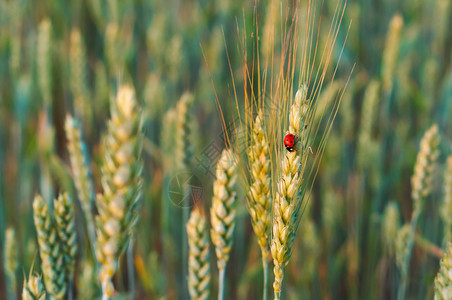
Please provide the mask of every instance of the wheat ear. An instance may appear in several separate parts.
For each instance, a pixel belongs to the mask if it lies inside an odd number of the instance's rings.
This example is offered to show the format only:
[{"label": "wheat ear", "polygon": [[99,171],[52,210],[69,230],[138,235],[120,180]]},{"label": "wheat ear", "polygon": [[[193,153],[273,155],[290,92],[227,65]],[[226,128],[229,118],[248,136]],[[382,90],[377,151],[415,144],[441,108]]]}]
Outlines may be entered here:
[{"label": "wheat ear", "polygon": [[74,207],[71,197],[66,193],[59,195],[58,199],[55,199],[54,204],[54,213],[58,231],[57,231],[59,239],[61,243],[61,248],[64,255],[64,266],[66,274],[66,279],[70,288],[72,280],[74,276],[75,262],[75,258],[77,251],[77,246],[75,226]]},{"label": "wheat ear", "polygon": [[415,232],[418,220],[423,208],[425,199],[427,198],[431,191],[432,186],[433,174],[439,154],[439,148],[440,138],[437,125],[432,125],[427,131],[422,138],[414,169],[414,173],[411,179],[412,190],[411,195],[413,202],[413,210],[409,229],[409,233],[405,245],[408,248],[403,251],[400,249],[396,251],[402,252],[403,261],[399,261],[399,266],[402,273],[402,280],[399,287],[398,296],[399,300],[405,299],[406,288],[408,284],[409,270],[409,265],[412,249],[414,244]]},{"label": "wheat ear", "polygon": [[51,299],[64,299],[66,291],[66,278],[64,262],[64,257],[58,237],[57,231],[54,225],[49,211],[47,205],[39,195],[36,195],[33,204],[33,209],[34,221],[37,232],[39,248],[45,285]]},{"label": "wheat ear", "polygon": [[391,257],[393,257],[395,253],[395,247],[400,226],[400,217],[398,207],[395,202],[389,202],[386,206],[383,217],[382,224],[381,232],[383,244],[386,253]]},{"label": "wheat ear", "polygon": [[256,235],[261,250],[264,276],[264,290],[263,294],[265,300],[267,297],[268,265],[269,246],[268,237],[271,221],[271,201],[270,192],[271,188],[270,183],[271,170],[270,163],[269,147],[263,124],[263,115],[261,110],[257,115],[252,129],[250,146],[247,153],[250,167],[251,180],[251,184],[248,196],[248,205],[253,229]]},{"label": "wheat ear", "polygon": [[16,288],[16,273],[18,266],[18,254],[17,249],[18,249],[15,232],[13,228],[8,228],[5,233],[4,257],[4,267],[5,273],[9,279],[11,290],[14,295]]},{"label": "wheat ear", "polygon": [[452,242],[452,217],[451,219],[452,213],[452,156],[449,156],[447,160],[446,169],[444,176],[444,196],[440,212],[441,219],[443,220],[444,226],[444,244],[445,246],[448,242]]},{"label": "wheat ear", "polygon": [[435,279],[435,291],[434,300],[446,300],[452,298],[452,243],[449,242],[446,252],[440,263],[440,269]]},{"label": "wheat ear", "polygon": [[31,274],[28,280],[24,280],[22,294],[22,300],[45,300],[46,298],[46,293],[40,277]]},{"label": "wheat ear", "polygon": [[93,248],[95,241],[94,219],[92,210],[94,199],[94,192],[90,167],[89,166],[88,155],[86,145],[83,141],[79,122],[67,114],[65,124],[65,130],[68,141],[67,146],[69,153],[73,176],[78,195],[85,218],[88,230],[91,245]]},{"label": "wheat ear", "polygon": [[96,255],[101,267],[100,273],[103,295],[103,299],[108,299],[112,296],[114,288],[111,280],[118,266],[118,259],[128,244],[138,218],[138,201],[140,197],[142,182],[141,178],[142,164],[140,158],[142,146],[142,138],[140,116],[133,88],[126,85],[119,88],[117,96],[111,105],[111,119],[108,124],[108,130],[105,140],[105,154],[102,169],[102,180],[103,194],[98,196],[96,200],[99,213],[96,219],[97,240],[96,245]]},{"label": "wheat ear", "polygon": [[195,207],[192,212],[189,220],[186,226],[188,238],[189,251],[188,272],[188,286],[191,299],[198,300],[205,300],[209,299],[210,275],[209,243],[207,223],[205,214],[200,207]]},{"label": "wheat ear", "polygon": [[236,222],[235,218],[236,212],[236,193],[234,190],[237,176],[236,163],[232,154],[231,150],[223,150],[220,158],[217,164],[216,173],[216,179],[213,186],[214,195],[212,200],[211,215],[211,238],[214,245],[217,258],[217,264],[220,276],[219,283],[219,292],[218,296],[219,300],[224,299],[224,278],[226,265],[228,261],[233,241],[233,235]]},{"label": "wheat ear", "polygon": [[43,100],[46,107],[51,107],[52,97],[51,92],[52,94],[52,57],[51,53],[52,39],[52,25],[49,19],[44,19],[39,25],[37,43],[37,65],[39,77],[38,78],[38,82],[42,97]]},{"label": "wheat ear", "polygon": [[275,299],[280,299],[281,287],[283,279],[284,266],[287,264],[291,256],[292,247],[299,222],[298,214],[301,206],[301,200],[298,196],[298,191],[301,181],[300,174],[302,174],[302,164],[304,152],[306,128],[305,127],[306,117],[309,107],[309,103],[306,99],[306,91],[303,87],[296,94],[294,102],[290,108],[289,119],[289,132],[297,137],[295,151],[289,152],[288,150],[283,157],[281,168],[281,174],[277,186],[277,190],[275,200],[273,207],[273,219],[271,249],[274,265],[274,272],[275,278],[273,284]]}]

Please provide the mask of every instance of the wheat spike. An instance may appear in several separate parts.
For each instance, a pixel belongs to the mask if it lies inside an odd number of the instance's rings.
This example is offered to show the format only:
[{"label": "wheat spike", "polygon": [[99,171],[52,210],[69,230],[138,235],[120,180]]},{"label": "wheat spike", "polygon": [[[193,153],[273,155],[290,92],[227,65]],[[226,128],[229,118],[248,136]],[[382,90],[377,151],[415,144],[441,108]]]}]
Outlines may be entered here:
[{"label": "wheat spike", "polygon": [[422,138],[414,169],[414,173],[411,179],[411,195],[413,202],[413,210],[410,224],[404,226],[398,236],[396,247],[396,257],[402,276],[401,283],[398,292],[398,299],[405,299],[406,289],[408,285],[410,262],[411,255],[415,237],[415,232],[419,217],[423,209],[425,199],[429,196],[432,187],[433,173],[436,165],[436,161],[439,155],[439,149],[440,138],[437,125],[432,125],[427,131]]},{"label": "wheat spike", "polygon": [[55,215],[55,219],[57,226],[58,231],[58,236],[61,243],[61,248],[64,255],[64,266],[66,270],[66,279],[69,283],[72,281],[74,274],[75,262],[75,258],[77,251],[77,245],[74,219],[74,208],[71,197],[66,193],[59,195],[58,199],[55,199],[54,204]]},{"label": "wheat spike", "polygon": [[248,150],[248,156],[250,168],[251,180],[251,184],[248,196],[248,205],[251,218],[251,222],[261,250],[264,267],[264,273],[267,267],[267,259],[269,252],[268,237],[271,221],[271,200],[270,193],[271,189],[270,180],[271,173],[269,147],[263,125],[263,112],[259,111],[254,123],[251,135],[251,139],[250,146]]},{"label": "wheat spike", "polygon": [[386,206],[383,217],[381,232],[384,247],[386,252],[389,256],[393,257],[395,253],[395,246],[400,226],[400,220],[399,211],[396,202],[389,202]]},{"label": "wheat spike", "polygon": [[440,269],[435,279],[435,291],[434,300],[445,300],[452,299],[452,243],[449,242],[448,245],[447,250],[444,256],[441,260],[440,265]]},{"label": "wheat spike", "polygon": [[96,245],[96,255],[101,267],[100,275],[102,284],[103,299],[110,299],[114,290],[111,280],[118,266],[118,259],[127,246],[138,218],[138,201],[140,197],[142,182],[141,178],[142,164],[140,158],[142,142],[140,115],[135,96],[135,92],[131,86],[126,85],[120,87],[116,98],[111,105],[111,119],[108,124],[108,130],[105,140],[105,155],[102,167],[102,180],[103,194],[98,196],[96,200],[99,213],[96,219],[97,240]]},{"label": "wheat spike", "polygon": [[236,209],[236,192],[234,191],[237,175],[237,167],[233,156],[231,150],[223,150],[220,158],[217,164],[216,173],[216,179],[213,186],[214,195],[212,200],[211,215],[211,238],[214,245],[217,259],[217,265],[220,272],[220,278],[219,299],[223,299],[224,295],[224,277],[226,265],[228,261],[233,241],[233,236],[236,220],[235,221]]},{"label": "wheat spike", "polygon": [[414,169],[414,173],[411,179],[412,188],[412,192],[411,194],[413,202],[413,219],[417,219],[422,211],[425,198],[430,194],[432,186],[433,174],[436,165],[436,161],[439,155],[439,146],[440,138],[437,125],[432,125],[422,138]]},{"label": "wheat spike", "polygon": [[45,285],[51,299],[64,299],[66,291],[66,278],[64,262],[64,257],[58,237],[57,231],[53,223],[50,213],[46,204],[38,194],[33,201],[33,213],[35,226],[37,231],[39,248]]},{"label": "wheat spike", "polygon": [[399,50],[400,37],[403,25],[403,20],[401,15],[397,13],[392,19],[389,25],[385,46],[383,53],[382,64],[382,87],[384,92],[387,93],[391,91],[393,82],[393,77],[396,69]]},{"label": "wheat spike", "polygon": [[189,250],[188,286],[191,299],[205,300],[209,299],[210,275],[209,243],[207,223],[205,215],[200,207],[195,207],[186,226],[188,238]]},{"label": "wheat spike", "polygon": [[46,298],[46,293],[40,277],[31,274],[28,280],[24,280],[22,294],[22,300],[45,300]]},{"label": "wheat spike", "polygon": [[16,273],[18,266],[18,253],[17,251],[18,247],[15,232],[13,228],[8,228],[5,233],[4,257],[4,265],[5,273],[9,278],[11,286],[11,290],[15,291],[16,287]]},{"label": "wheat spike", "polygon": [[91,170],[89,166],[88,155],[86,145],[83,141],[81,130],[79,123],[69,115],[66,115],[65,128],[68,143],[67,145],[69,153],[73,176],[78,195],[85,218],[88,229],[91,244],[94,245],[95,238],[94,223],[94,219],[92,210],[94,199],[94,190],[92,181]]},{"label": "wheat spike", "polygon": [[449,156],[447,160],[446,166],[446,170],[444,176],[444,196],[443,201],[441,205],[440,214],[442,220],[444,224],[444,243],[446,246],[447,242],[452,242],[452,217],[451,219],[452,213],[452,156]]},{"label": "wheat spike", "polygon": [[297,138],[295,150],[291,152],[287,151],[283,158],[281,168],[281,174],[277,186],[277,190],[273,210],[273,217],[271,251],[273,259],[275,279],[273,285],[275,295],[275,299],[279,299],[283,277],[284,267],[288,262],[291,256],[292,247],[299,222],[298,216],[302,200],[298,195],[298,190],[301,182],[300,174],[302,174],[302,164],[305,148],[306,117],[309,107],[309,102],[306,98],[306,89],[302,87],[296,94],[294,102],[290,108],[289,121],[289,133],[294,134]]},{"label": "wheat spike", "polygon": [[76,112],[76,116],[82,119],[87,128],[91,128],[92,114],[92,108],[89,103],[93,103],[89,99],[88,91],[86,83],[86,59],[85,48],[81,34],[78,28],[74,28],[70,35],[70,52],[70,85],[74,103],[74,107]]},{"label": "wheat spike", "polygon": [[190,133],[190,109],[194,99],[190,93],[184,93],[181,98],[177,104],[176,133],[177,138],[176,141],[176,154],[175,152],[177,167],[180,170],[185,170],[190,163],[192,154],[191,152]]},{"label": "wheat spike", "polygon": [[44,103],[47,107],[51,107],[52,95],[52,79],[51,74],[52,66],[51,62],[52,58],[51,52],[52,38],[51,30],[52,32],[52,25],[49,19],[44,19],[39,25],[37,43],[37,62],[39,86]]}]

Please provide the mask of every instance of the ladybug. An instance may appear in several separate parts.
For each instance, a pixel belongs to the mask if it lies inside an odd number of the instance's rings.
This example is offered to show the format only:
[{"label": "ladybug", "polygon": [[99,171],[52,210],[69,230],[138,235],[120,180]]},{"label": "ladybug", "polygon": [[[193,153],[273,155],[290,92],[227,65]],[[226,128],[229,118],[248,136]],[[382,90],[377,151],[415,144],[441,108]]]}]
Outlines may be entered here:
[{"label": "ladybug", "polygon": [[284,145],[289,152],[293,152],[295,149],[294,150],[295,141],[295,137],[294,135],[289,133],[289,134],[286,135],[284,139]]}]

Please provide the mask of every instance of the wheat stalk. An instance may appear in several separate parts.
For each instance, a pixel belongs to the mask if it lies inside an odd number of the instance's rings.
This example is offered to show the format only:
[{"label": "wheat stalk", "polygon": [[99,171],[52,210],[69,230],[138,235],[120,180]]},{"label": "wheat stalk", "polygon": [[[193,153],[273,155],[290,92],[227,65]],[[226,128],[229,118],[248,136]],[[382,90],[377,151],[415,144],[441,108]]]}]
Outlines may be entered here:
[{"label": "wheat stalk", "polygon": [[108,124],[108,131],[104,141],[105,145],[105,154],[102,169],[102,180],[103,194],[98,196],[96,200],[99,213],[96,219],[97,240],[96,245],[96,256],[101,265],[100,276],[102,285],[103,299],[108,299],[112,296],[114,288],[111,280],[118,267],[118,259],[125,249],[129,242],[138,218],[138,201],[140,197],[142,182],[141,178],[142,164],[140,158],[142,143],[140,116],[135,97],[135,92],[131,86],[125,85],[119,88],[116,99],[111,103],[111,119]]},{"label": "wheat stalk", "polygon": [[234,191],[237,175],[237,170],[236,163],[232,154],[231,150],[223,150],[220,158],[217,164],[216,173],[216,179],[213,186],[214,195],[212,200],[211,215],[211,238],[214,245],[217,258],[217,264],[220,276],[219,283],[219,292],[218,297],[220,300],[224,299],[224,280],[226,264],[227,264],[233,241],[233,236],[236,220],[235,221],[236,209],[236,192]]},{"label": "wheat stalk", "polygon": [[435,279],[435,291],[434,300],[446,300],[452,298],[452,243],[449,242],[448,245],[447,250],[444,256],[441,261],[440,265],[440,269]]},{"label": "wheat stalk", "polygon": [[209,299],[210,275],[210,266],[209,243],[207,223],[205,214],[200,207],[195,207],[192,212],[189,220],[186,226],[188,238],[189,250],[188,273],[188,286],[191,299],[205,300]]},{"label": "wheat stalk", "polygon": [[275,200],[273,207],[273,219],[271,249],[274,265],[274,272],[275,278],[273,284],[275,299],[280,299],[281,288],[284,272],[284,267],[288,262],[291,256],[292,247],[299,224],[299,220],[298,216],[301,205],[302,198],[298,196],[298,191],[301,183],[302,167],[304,160],[306,127],[305,126],[306,118],[309,107],[309,102],[306,98],[306,88],[301,88],[296,94],[294,102],[290,108],[289,119],[289,132],[297,137],[295,151],[291,152],[287,151],[282,159],[281,174],[277,184],[277,190]]},{"label": "wheat stalk", "polygon": [[47,205],[39,195],[36,195],[33,204],[33,213],[35,226],[37,231],[39,248],[45,285],[51,299],[64,299],[66,291],[66,278],[64,262],[64,255],[58,237],[57,231],[54,225],[49,211]]},{"label": "wheat stalk", "polygon": [[40,277],[31,274],[28,280],[24,280],[22,294],[22,300],[45,300],[46,298],[46,293]]}]

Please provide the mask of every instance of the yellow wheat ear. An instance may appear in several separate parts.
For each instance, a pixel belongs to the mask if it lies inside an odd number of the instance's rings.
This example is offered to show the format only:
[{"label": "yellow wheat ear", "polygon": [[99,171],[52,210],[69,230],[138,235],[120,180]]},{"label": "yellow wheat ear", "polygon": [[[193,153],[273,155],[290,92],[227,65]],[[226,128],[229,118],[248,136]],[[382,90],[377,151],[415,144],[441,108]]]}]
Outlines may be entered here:
[{"label": "yellow wheat ear", "polygon": [[211,213],[211,238],[214,245],[217,258],[217,265],[220,273],[219,286],[219,299],[223,299],[224,295],[224,279],[226,266],[228,261],[233,242],[233,235],[236,222],[235,218],[236,214],[236,193],[234,189],[236,184],[237,174],[236,163],[231,150],[223,150],[222,154],[217,164],[216,177],[213,188],[214,194],[212,201]]},{"label": "yellow wheat ear", "polygon": [[449,242],[446,252],[440,263],[440,269],[435,279],[435,293],[434,300],[443,300],[452,299],[452,242]]},{"label": "yellow wheat ear", "polygon": [[96,219],[97,240],[96,245],[96,255],[101,267],[100,273],[103,295],[103,299],[108,299],[112,296],[114,289],[112,282],[112,278],[117,269],[119,256],[123,253],[129,242],[138,218],[138,202],[140,198],[142,181],[141,177],[142,163],[140,159],[142,143],[140,113],[135,96],[135,92],[131,86],[126,85],[119,87],[116,99],[111,104],[111,119],[108,124],[108,130],[105,140],[105,155],[102,167],[102,180],[103,194],[98,196],[96,202],[99,213]]},{"label": "yellow wheat ear", "polygon": [[189,220],[186,226],[189,247],[188,276],[188,286],[191,299],[196,300],[205,300],[209,299],[210,291],[210,266],[209,243],[207,222],[205,214],[200,207],[195,207],[192,212]]}]

